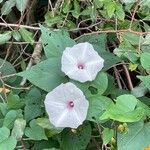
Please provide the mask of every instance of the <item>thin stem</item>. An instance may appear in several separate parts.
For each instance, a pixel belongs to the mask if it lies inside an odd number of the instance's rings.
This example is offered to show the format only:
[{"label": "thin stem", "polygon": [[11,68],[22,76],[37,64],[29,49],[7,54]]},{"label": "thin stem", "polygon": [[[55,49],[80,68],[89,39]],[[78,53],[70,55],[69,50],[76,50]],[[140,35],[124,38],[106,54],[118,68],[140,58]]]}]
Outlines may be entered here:
[{"label": "thin stem", "polygon": [[125,74],[127,78],[128,85],[130,90],[133,90],[133,86],[129,72],[126,65],[123,64],[123,68],[125,72]]},{"label": "thin stem", "polygon": [[136,0],[136,3],[132,16],[129,28],[130,30],[132,27],[132,26],[135,16],[136,13],[139,5],[140,0]]},{"label": "thin stem", "polygon": [[[36,30],[40,30],[40,28],[38,27],[36,27],[24,25],[12,24],[8,23],[4,22],[6,23],[0,23],[0,26],[9,27],[10,28],[11,27],[16,27],[29,29]],[[13,30],[12,28],[10,29]]]},{"label": "thin stem", "polygon": [[122,88],[121,82],[119,77],[117,68],[115,67],[113,67],[113,68],[117,82],[119,89],[123,89]]},{"label": "thin stem", "polygon": [[[118,30],[102,30],[89,33],[84,34],[76,38],[75,40],[77,40],[84,36],[92,35],[96,34],[105,33],[123,33],[128,32],[141,36],[146,34],[150,34],[150,32],[142,32],[136,31],[129,29],[122,29]],[[70,31],[74,31],[82,29],[83,28],[75,28],[77,29],[68,30]]]}]

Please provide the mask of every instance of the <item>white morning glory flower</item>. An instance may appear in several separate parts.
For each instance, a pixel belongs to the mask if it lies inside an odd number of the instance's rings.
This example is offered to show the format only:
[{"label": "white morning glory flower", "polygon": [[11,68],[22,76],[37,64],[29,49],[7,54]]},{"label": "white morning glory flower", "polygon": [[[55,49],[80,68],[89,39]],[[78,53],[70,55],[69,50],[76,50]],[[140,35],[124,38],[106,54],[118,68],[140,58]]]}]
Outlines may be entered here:
[{"label": "white morning glory flower", "polygon": [[77,44],[72,47],[68,47],[64,50],[61,61],[62,66],[61,69],[69,78],[82,82],[91,81],[95,79],[99,71],[103,68],[104,64],[104,59],[97,54],[99,53],[96,52],[91,44],[87,42],[83,43],[81,43]]},{"label": "white morning glory flower", "polygon": [[46,98],[44,102],[45,104],[46,111],[48,114],[50,122],[56,127],[67,127],[76,128],[83,123],[83,122],[86,118],[87,113],[88,109],[89,103],[86,99],[82,91],[73,84],[71,82],[67,82],[69,83],[59,85],[59,86],[54,89],[46,95]]}]

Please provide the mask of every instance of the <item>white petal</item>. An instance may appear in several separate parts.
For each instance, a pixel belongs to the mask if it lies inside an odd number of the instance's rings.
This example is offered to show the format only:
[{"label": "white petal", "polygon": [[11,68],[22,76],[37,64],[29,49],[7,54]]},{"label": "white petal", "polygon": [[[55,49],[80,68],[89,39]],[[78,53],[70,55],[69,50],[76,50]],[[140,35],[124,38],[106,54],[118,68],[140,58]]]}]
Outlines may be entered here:
[{"label": "white petal", "polygon": [[83,122],[83,120],[87,119],[86,118],[86,114],[88,110],[89,104],[90,103],[86,100],[82,99],[82,100],[75,101],[75,105],[74,110],[76,113],[80,121]]},{"label": "white petal", "polygon": [[[104,64],[104,59],[99,56],[97,52],[96,52],[91,44],[87,42],[83,43],[81,43],[77,44],[70,48],[66,48],[63,53],[61,62],[62,64],[61,70],[70,78],[81,82],[91,81],[95,79],[99,71],[103,68]],[[78,64],[82,63],[85,67],[84,69],[80,69],[78,68]]]},{"label": "white petal", "polygon": [[77,128],[78,126],[82,124],[85,119],[84,117],[84,120],[80,120],[80,118],[79,118],[81,115],[81,113],[79,117],[78,115],[74,110],[68,111],[70,110],[63,112],[61,116],[57,121],[55,125],[57,127],[66,127]]},{"label": "white petal", "polygon": [[65,74],[69,74],[68,73],[77,69],[77,60],[76,60],[66,52],[65,51],[61,60],[62,64],[63,64],[61,69]]},{"label": "white petal", "polygon": [[[46,110],[47,114],[48,112],[49,119],[52,124],[57,127],[67,127],[76,128],[83,123],[83,122],[86,118],[87,113],[89,104],[84,95],[82,91],[73,84],[69,82],[65,84],[62,84],[54,89],[54,90],[48,93],[44,102]],[[74,105],[74,107],[72,108],[68,108],[66,104],[67,104],[68,101],[73,101]]]},{"label": "white petal", "polygon": [[96,76],[101,69],[103,68],[104,64],[103,58],[102,60],[96,61],[92,61],[86,64],[86,67],[87,73],[88,71],[91,76],[91,77],[93,81],[96,77]]},{"label": "white petal", "polygon": [[90,75],[89,72],[88,73],[86,69],[81,70],[79,69],[75,69],[77,70],[73,70],[67,73],[66,75],[67,75],[72,79],[82,82],[82,83],[88,81],[92,81],[91,73]]},{"label": "white petal", "polygon": [[66,101],[63,90],[63,85],[65,84],[62,84],[60,85],[54,89],[46,95],[45,103],[49,103],[48,104],[52,102],[56,102],[59,103],[64,104],[65,100]]},{"label": "white petal", "polygon": [[85,48],[85,44],[84,43],[80,43],[78,44],[77,44],[70,48],[67,47],[64,51],[65,54],[66,52],[69,56],[73,56],[74,59],[78,61],[80,61],[82,59],[82,55],[83,55],[86,49]]}]

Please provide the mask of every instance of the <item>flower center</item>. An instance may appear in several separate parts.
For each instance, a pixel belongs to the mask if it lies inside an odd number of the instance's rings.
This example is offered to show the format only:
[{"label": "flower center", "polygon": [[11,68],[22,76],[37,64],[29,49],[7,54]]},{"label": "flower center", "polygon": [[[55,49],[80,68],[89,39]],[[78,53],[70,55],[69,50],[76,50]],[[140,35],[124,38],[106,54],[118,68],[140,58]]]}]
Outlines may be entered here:
[{"label": "flower center", "polygon": [[73,108],[74,106],[74,102],[73,101],[69,101],[67,104],[68,108]]},{"label": "flower center", "polygon": [[84,64],[78,64],[78,69],[84,69],[85,65],[84,67]]}]

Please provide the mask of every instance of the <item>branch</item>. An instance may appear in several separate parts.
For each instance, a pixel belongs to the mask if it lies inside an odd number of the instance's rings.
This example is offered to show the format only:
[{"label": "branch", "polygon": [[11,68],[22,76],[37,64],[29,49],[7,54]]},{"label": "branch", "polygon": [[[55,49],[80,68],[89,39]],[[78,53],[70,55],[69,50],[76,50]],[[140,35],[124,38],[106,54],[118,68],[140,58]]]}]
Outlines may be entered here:
[{"label": "branch", "polygon": [[130,30],[132,27],[132,26],[135,16],[136,13],[139,5],[140,0],[137,0],[136,3],[132,16],[129,28]]},{"label": "branch", "polygon": [[[142,32],[136,31],[129,29],[121,29],[119,30],[105,30],[95,31],[90,33],[86,33],[76,38],[75,40],[77,40],[82,37],[84,36],[96,34],[105,33],[123,33],[128,32],[141,36],[146,34],[150,34],[150,32]],[[83,29],[81,28],[75,28],[77,29],[68,30],[71,31],[75,31]]]},{"label": "branch", "polygon": [[[37,64],[40,60],[42,48],[41,39],[40,37],[39,41],[38,45],[37,43],[35,47],[31,58],[26,69],[27,70],[31,69],[31,68],[34,63]],[[27,79],[25,78],[23,78],[20,84],[21,86],[25,86],[23,85],[25,84]]]},{"label": "branch", "polygon": [[128,84],[130,90],[133,90],[133,86],[129,72],[126,65],[124,63],[123,65],[123,69],[124,69],[127,80]]},{"label": "branch", "polygon": [[122,89],[122,87],[118,73],[118,71],[116,67],[113,67],[113,68],[117,82],[119,89]]},{"label": "branch", "polygon": [[25,28],[35,30],[40,30],[40,28],[38,27],[29,26],[25,25],[12,24],[6,23],[0,23],[0,26],[9,27],[14,27]]}]

